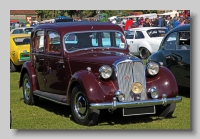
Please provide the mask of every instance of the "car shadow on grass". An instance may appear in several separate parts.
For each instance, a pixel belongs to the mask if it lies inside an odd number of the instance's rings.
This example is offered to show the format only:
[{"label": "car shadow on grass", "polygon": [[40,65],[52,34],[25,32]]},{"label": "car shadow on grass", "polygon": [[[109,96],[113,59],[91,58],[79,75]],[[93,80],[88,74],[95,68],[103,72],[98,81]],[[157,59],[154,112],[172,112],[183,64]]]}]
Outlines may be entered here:
[{"label": "car shadow on grass", "polygon": [[[145,115],[127,116],[123,116],[122,113],[122,109],[118,109],[112,113],[108,112],[108,110],[101,110],[100,113],[99,118],[97,124],[98,126],[113,125],[118,124],[122,125],[129,124],[148,123],[154,121],[162,120],[164,118],[160,117],[156,117],[158,116],[147,114],[149,115]],[[70,119],[71,121],[75,122],[72,116],[71,115],[71,108],[72,107],[59,104],[46,100],[42,98],[40,98],[39,103],[37,106],[50,112],[52,112],[56,114],[56,115],[60,115]],[[173,118],[177,118],[175,117],[170,117]]]},{"label": "car shadow on grass", "polygon": [[[151,114],[145,115],[141,115],[127,116],[123,116],[122,114],[122,110],[118,110],[112,114],[110,113],[106,113],[100,114],[99,118],[98,123],[99,126],[108,125],[113,125],[118,124],[122,125],[131,124],[148,123],[155,121],[158,121],[163,119],[163,117],[159,117]],[[176,118],[175,116],[171,116],[173,117],[169,117],[172,118]]]}]

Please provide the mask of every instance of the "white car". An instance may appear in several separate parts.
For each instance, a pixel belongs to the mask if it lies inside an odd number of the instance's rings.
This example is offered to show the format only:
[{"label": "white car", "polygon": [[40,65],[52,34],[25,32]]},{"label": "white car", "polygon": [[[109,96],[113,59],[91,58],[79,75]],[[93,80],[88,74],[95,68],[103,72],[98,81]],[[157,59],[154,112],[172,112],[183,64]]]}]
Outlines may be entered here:
[{"label": "white car", "polygon": [[129,48],[130,52],[136,56],[140,56],[142,59],[146,59],[152,54],[158,51],[160,44],[163,38],[166,34],[168,31],[166,27],[137,27],[139,28],[134,28],[128,29],[130,30],[126,32],[126,37],[127,43],[129,46]]},{"label": "white car", "polygon": [[10,32],[10,34],[21,34],[22,33],[31,34],[31,32],[34,27],[20,27],[18,28],[12,29]]}]

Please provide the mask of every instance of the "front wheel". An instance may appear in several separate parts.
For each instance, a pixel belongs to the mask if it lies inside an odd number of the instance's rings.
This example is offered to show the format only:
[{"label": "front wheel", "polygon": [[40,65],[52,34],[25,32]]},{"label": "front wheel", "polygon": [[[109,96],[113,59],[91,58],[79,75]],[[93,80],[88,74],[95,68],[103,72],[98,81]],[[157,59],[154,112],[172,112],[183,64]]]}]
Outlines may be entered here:
[{"label": "front wheel", "polygon": [[150,55],[150,53],[148,49],[144,48],[140,48],[140,52],[139,50],[140,54],[140,57],[143,59],[147,59]]},{"label": "front wheel", "polygon": [[82,88],[79,86],[77,86],[73,88],[71,96],[71,109],[72,115],[76,123],[83,125],[91,126],[96,124],[98,120],[100,110],[93,110],[89,108],[89,105],[87,99],[84,94]]},{"label": "front wheel", "polygon": [[37,104],[38,102],[39,97],[38,96],[34,96],[33,94],[31,81],[29,76],[26,72],[23,77],[23,91],[24,103],[30,105]]}]

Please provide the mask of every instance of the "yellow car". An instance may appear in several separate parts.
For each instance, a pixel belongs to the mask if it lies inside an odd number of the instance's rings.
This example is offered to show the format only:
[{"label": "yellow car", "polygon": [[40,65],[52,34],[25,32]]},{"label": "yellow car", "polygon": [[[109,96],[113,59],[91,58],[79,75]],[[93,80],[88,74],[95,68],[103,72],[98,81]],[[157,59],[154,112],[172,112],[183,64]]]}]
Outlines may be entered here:
[{"label": "yellow car", "polygon": [[10,37],[10,72],[13,72],[17,70],[18,68],[19,67],[26,61],[30,59],[30,34],[11,34]]}]

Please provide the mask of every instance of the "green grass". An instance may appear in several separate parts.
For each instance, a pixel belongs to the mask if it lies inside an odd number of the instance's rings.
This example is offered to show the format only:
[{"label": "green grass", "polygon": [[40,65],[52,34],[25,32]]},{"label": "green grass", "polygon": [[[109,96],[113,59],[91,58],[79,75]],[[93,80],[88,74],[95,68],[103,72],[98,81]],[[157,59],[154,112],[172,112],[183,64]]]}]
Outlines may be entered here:
[{"label": "green grass", "polygon": [[75,123],[71,118],[71,114],[70,107],[61,105],[42,99],[40,99],[40,104],[37,106],[31,106],[27,105],[21,100],[22,96],[22,88],[18,88],[19,72],[10,73],[10,105],[12,113],[12,129],[100,129],[130,129],[139,130],[144,129],[142,130],[161,129],[167,129],[190,130],[190,98],[184,95],[181,103],[177,103],[177,106],[172,118],[166,119],[154,116],[149,115],[139,116],[124,117],[119,114],[100,114],[98,125],[90,127],[88,126],[82,126]]}]

